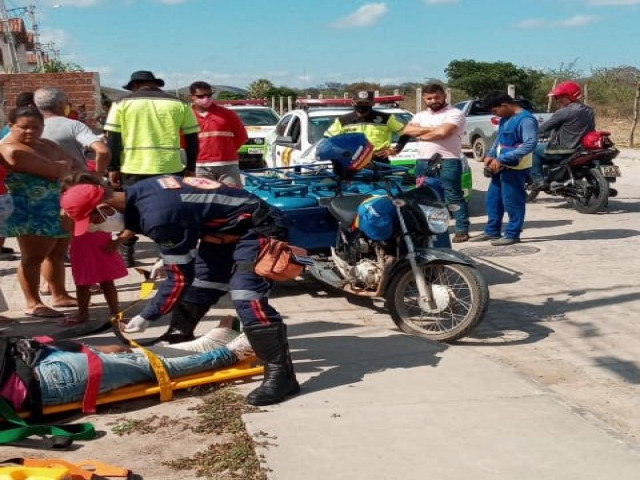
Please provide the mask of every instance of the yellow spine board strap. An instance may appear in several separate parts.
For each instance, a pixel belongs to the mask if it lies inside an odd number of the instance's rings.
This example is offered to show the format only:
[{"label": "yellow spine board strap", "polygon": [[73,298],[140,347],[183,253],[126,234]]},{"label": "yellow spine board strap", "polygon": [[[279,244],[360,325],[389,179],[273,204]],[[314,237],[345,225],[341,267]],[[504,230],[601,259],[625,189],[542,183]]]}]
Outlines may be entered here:
[{"label": "yellow spine board strap", "polygon": [[114,331],[120,340],[131,347],[140,349],[147,359],[154,374],[160,390],[160,399],[162,402],[169,401],[173,398],[173,392],[171,384],[171,380],[162,361],[153,353],[125,336],[121,329],[124,310],[111,317],[110,320]]}]

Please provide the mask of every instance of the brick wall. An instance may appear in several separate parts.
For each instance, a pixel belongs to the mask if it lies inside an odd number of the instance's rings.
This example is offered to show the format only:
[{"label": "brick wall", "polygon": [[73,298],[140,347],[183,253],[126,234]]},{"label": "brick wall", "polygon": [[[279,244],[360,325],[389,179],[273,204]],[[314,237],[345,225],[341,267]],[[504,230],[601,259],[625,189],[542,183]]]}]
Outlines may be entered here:
[{"label": "brick wall", "polygon": [[25,91],[33,91],[41,87],[54,87],[63,90],[67,95],[74,108],[81,104],[85,105],[87,112],[87,124],[93,127],[95,123],[96,113],[101,111],[99,75],[97,72],[73,72],[69,73],[35,73],[13,74],[0,74],[0,101],[2,106],[0,113],[2,124],[6,123],[7,114],[15,105],[15,100],[18,94]]}]

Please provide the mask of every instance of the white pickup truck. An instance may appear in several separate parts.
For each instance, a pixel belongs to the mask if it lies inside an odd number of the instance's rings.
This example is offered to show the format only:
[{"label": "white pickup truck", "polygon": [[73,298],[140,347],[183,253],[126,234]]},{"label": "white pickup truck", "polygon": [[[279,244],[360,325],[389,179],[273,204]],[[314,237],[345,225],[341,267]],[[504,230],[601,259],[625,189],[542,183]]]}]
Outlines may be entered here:
[{"label": "white pickup truck", "polygon": [[[462,141],[463,150],[470,151],[475,159],[480,160],[484,157],[495,141],[499,118],[487,110],[483,108],[480,100],[474,99],[457,103],[453,106],[459,109],[465,114],[466,120]],[[532,112],[540,124],[547,120],[553,113],[542,113],[536,111],[530,101],[521,98],[517,98],[518,103],[524,108]]]}]

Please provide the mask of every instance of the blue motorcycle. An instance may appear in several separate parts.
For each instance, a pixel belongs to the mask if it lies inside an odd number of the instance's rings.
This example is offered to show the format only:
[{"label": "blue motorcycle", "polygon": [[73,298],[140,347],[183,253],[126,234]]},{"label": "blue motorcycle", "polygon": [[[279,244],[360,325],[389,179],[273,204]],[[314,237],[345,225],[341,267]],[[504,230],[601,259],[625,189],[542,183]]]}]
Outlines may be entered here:
[{"label": "blue motorcycle", "polygon": [[405,168],[382,165],[360,171],[347,180],[334,173],[329,163],[319,163],[305,166],[244,171],[245,188],[260,197],[272,206],[276,224],[284,229],[289,243],[307,249],[312,261],[306,271],[324,284],[352,295],[374,298],[384,298],[393,320],[400,330],[436,341],[451,342],[469,334],[482,319],[488,307],[489,292],[486,280],[469,257],[451,249],[448,235],[449,213],[436,190],[427,184],[417,189]]}]

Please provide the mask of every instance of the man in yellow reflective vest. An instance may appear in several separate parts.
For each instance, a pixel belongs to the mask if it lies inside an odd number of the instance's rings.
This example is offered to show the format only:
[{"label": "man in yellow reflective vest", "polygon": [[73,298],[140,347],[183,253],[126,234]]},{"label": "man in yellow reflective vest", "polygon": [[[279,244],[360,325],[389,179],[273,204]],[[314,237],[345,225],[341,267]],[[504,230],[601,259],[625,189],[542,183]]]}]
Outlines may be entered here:
[{"label": "man in yellow reflective vest", "polygon": [[392,146],[392,137],[394,133],[400,134],[405,126],[392,114],[374,110],[375,96],[373,91],[359,91],[353,101],[354,111],[338,117],[325,133],[324,137],[331,137],[345,133],[363,133],[374,148],[374,161],[389,164],[389,157],[398,154],[411,137],[405,135],[401,135],[395,147]]}]

